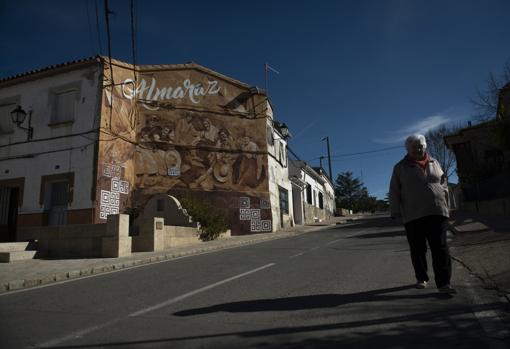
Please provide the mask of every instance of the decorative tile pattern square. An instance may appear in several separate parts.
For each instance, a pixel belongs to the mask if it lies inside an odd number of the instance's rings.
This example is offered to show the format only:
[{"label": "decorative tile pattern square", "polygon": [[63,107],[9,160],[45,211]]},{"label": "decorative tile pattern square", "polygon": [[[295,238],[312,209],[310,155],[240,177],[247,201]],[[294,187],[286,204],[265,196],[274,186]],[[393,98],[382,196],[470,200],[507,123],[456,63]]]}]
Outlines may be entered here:
[{"label": "decorative tile pattern square", "polygon": [[106,164],[103,164],[103,175],[106,177],[110,177],[112,176],[111,172],[111,168],[110,165]]},{"label": "decorative tile pattern square", "polygon": [[261,220],[261,231],[267,231],[271,232],[272,230],[272,221],[270,220]]},{"label": "decorative tile pattern square", "polygon": [[128,194],[129,192],[129,182],[127,181],[120,181],[119,189],[120,193],[124,194]]},{"label": "decorative tile pattern square", "polygon": [[250,207],[250,198],[248,197],[240,197],[239,200],[240,208],[247,209],[251,208]]},{"label": "decorative tile pattern square", "polygon": [[257,232],[261,231],[261,221],[259,220],[251,220],[250,229],[253,232]]},{"label": "decorative tile pattern square", "polygon": [[260,220],[261,218],[261,213],[260,209],[251,209],[251,220]]},{"label": "decorative tile pattern square", "polygon": [[109,205],[110,201],[110,191],[102,190],[101,191],[101,204],[104,204]]},{"label": "decorative tile pattern square", "polygon": [[112,178],[111,181],[111,192],[119,192],[120,190],[120,181],[116,178]]},{"label": "decorative tile pattern square", "polygon": [[240,220],[251,220],[251,210],[249,209],[240,209]]}]

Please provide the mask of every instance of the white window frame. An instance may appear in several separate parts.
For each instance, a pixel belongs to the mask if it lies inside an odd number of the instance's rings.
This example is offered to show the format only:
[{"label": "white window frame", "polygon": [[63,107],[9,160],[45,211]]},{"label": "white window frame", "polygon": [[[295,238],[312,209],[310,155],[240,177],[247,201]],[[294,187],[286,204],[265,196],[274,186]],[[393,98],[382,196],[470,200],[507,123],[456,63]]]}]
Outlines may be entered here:
[{"label": "white window frame", "polygon": [[[81,98],[81,82],[78,81],[64,85],[55,87],[49,90],[49,96],[48,101],[50,105],[50,109],[51,111],[50,115],[49,126],[59,125],[73,123],[76,117],[76,110],[78,103]],[[58,107],[59,96],[70,93],[74,93],[74,99],[72,114],[65,117],[58,115],[59,112]]]}]

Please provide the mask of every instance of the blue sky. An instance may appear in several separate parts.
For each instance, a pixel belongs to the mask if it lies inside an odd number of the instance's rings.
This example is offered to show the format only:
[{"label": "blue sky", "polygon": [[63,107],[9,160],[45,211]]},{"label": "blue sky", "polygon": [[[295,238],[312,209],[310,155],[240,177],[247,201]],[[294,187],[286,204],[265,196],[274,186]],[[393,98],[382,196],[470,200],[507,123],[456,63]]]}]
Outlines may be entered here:
[{"label": "blue sky", "polygon": [[[138,64],[171,64],[192,61],[247,83],[264,87],[264,62],[268,63],[281,73],[270,75],[269,92],[277,119],[287,123],[293,135],[289,146],[302,158],[317,167],[319,156],[326,156],[326,144],[320,140],[328,136],[331,143],[333,175],[348,170],[361,177],[372,195],[384,197],[393,165],[404,155],[404,149],[398,147],[409,133],[424,132],[444,122],[465,123],[474,115],[470,99],[475,96],[477,88],[483,88],[489,72],[499,73],[510,58],[508,22],[510,11],[510,0],[469,1],[406,1],[402,0],[346,1],[167,1],[135,0],[137,24],[136,51]],[[46,1],[0,0],[0,76],[4,77],[29,70],[101,53],[107,55],[103,0]],[[130,1],[110,0],[111,18],[112,56],[128,62],[132,60],[130,29]],[[387,148],[381,152],[349,156],[343,155]],[[96,23],[95,1],[99,11],[99,41]]]}]

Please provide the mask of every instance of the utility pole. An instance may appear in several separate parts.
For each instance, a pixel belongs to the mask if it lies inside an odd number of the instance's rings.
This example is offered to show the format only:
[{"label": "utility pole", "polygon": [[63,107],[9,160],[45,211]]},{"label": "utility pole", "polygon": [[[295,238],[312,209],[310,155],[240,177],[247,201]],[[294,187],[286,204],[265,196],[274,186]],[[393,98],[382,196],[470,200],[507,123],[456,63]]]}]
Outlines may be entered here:
[{"label": "utility pole", "polygon": [[325,157],[324,156],[320,156],[319,161],[320,159],[320,167],[322,170],[323,166],[322,161]]},{"label": "utility pole", "polygon": [[332,175],[331,160],[330,147],[329,136],[326,136],[326,137],[322,139],[322,141],[326,140],[327,146],[328,159],[329,171],[329,176],[331,181],[333,180]]}]

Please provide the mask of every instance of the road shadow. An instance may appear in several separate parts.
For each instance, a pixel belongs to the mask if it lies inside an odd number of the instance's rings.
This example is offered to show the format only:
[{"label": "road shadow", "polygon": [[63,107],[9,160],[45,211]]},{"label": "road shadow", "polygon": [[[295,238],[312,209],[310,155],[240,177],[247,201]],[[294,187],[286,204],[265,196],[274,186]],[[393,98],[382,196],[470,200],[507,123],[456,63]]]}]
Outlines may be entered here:
[{"label": "road shadow", "polygon": [[[473,311],[469,306],[460,306],[440,311],[430,311],[362,320],[297,326],[282,326],[242,331],[228,331],[161,338],[122,341],[46,347],[48,349],[111,348],[115,347],[122,348],[171,348],[183,346],[190,347],[204,347],[204,343],[211,343],[211,347],[228,348],[281,348],[285,349],[298,348],[425,348],[486,348],[488,343],[485,335],[477,321],[471,316],[465,317]],[[494,303],[477,307],[478,311],[498,309],[499,305]],[[216,340],[221,342],[221,346],[214,346]]]},{"label": "road shadow", "polygon": [[399,237],[406,236],[406,232],[404,230],[400,229],[401,230],[395,230],[382,232],[372,233],[362,234],[351,236],[347,238],[354,239],[361,239],[382,238],[386,238]]},{"label": "road shadow", "polygon": [[403,227],[402,220],[396,220],[392,219],[388,216],[377,216],[379,217],[362,218],[346,223],[336,225],[335,228],[345,229],[354,228],[358,229],[375,228]]},{"label": "road shadow", "polygon": [[451,296],[434,292],[429,292],[418,294],[398,294],[392,295],[388,293],[403,291],[414,288],[414,284],[405,286],[375,290],[363,292],[347,294],[326,294],[280,298],[255,300],[234,302],[219,304],[207,307],[190,309],[175,312],[174,315],[182,317],[220,312],[229,312],[233,313],[248,312],[281,311],[291,311],[309,309],[326,308],[330,308],[352,303],[359,303],[381,301],[389,301],[397,299],[421,299],[425,298],[446,299],[451,298]]}]

